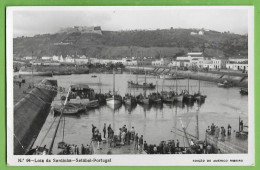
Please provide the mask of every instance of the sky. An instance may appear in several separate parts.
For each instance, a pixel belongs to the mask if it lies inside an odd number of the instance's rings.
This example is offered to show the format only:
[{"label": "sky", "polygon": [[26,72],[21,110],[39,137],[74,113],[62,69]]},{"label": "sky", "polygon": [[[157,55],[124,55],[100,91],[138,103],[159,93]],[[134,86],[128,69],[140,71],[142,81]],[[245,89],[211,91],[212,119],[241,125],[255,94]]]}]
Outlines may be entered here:
[{"label": "sky", "polygon": [[245,9],[215,9],[217,8],[209,9],[199,9],[155,8],[150,8],[139,7],[131,8],[132,7],[124,8],[110,8],[102,7],[104,8],[93,7],[76,9],[69,8],[65,9],[59,8],[55,9],[53,8],[47,9],[41,8],[34,9],[31,7],[23,10],[14,10],[13,15],[13,29],[14,37],[21,36],[32,36],[37,34],[54,33],[59,31],[62,27],[83,26],[101,26],[102,30],[118,31],[121,30],[149,29],[153,30],[157,29],[182,28],[196,28],[200,29],[203,28],[222,32],[227,31],[238,34],[248,34],[248,11]]}]

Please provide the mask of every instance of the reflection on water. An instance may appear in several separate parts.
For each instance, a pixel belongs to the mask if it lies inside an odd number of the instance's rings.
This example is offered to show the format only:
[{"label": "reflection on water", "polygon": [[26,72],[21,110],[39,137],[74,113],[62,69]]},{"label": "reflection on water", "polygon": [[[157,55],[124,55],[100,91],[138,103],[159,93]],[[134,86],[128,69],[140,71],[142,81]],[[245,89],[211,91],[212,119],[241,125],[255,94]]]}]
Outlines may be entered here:
[{"label": "reflection on water", "polygon": [[[80,145],[83,144],[89,144],[91,140],[91,125],[94,124],[98,129],[102,131],[104,123],[111,125],[115,132],[125,124],[129,130],[133,125],[140,136],[144,134],[144,139],[150,144],[158,144],[161,140],[178,139],[180,142],[180,146],[187,146],[182,132],[181,119],[187,131],[190,135],[197,136],[197,119],[199,125],[198,130],[200,139],[204,140],[206,128],[213,123],[219,126],[223,126],[227,128],[228,123],[232,126],[232,130],[238,130],[238,121],[240,116],[247,126],[248,116],[248,97],[239,95],[239,88],[218,88],[215,83],[201,81],[201,92],[207,96],[205,103],[185,103],[179,102],[170,104],[150,105],[137,105],[131,108],[123,105],[113,109],[106,105],[84,112],[79,117],[66,116],[64,129],[65,137],[64,139],[67,143]],[[68,89],[71,84],[82,83],[86,83],[98,93],[100,89],[98,84],[99,78],[91,78],[91,75],[79,75],[55,76],[54,78],[58,80],[58,85]],[[50,113],[34,145],[39,147],[40,143],[49,145],[54,131],[53,127],[45,138],[44,137],[54,119],[53,115]],[[127,80],[129,80],[129,74],[116,74],[116,91],[122,95],[131,92],[127,87]],[[112,74],[97,75],[101,77],[102,86],[101,90],[103,94],[112,89]],[[175,80],[165,80],[163,90],[175,90]],[[57,146],[58,142],[62,141],[62,132],[63,127],[61,126],[58,131],[55,141],[54,149],[54,153],[57,152]],[[193,93],[198,90],[198,81],[194,80],[190,80],[190,92]],[[187,88],[187,80],[178,80],[178,92]],[[132,95],[137,95],[143,93],[143,89],[131,89]],[[148,83],[157,81],[154,76],[147,76]],[[144,75],[140,75],[138,79],[140,83],[144,82]],[[162,79],[159,79],[159,92],[162,88]],[[156,89],[150,90],[148,90],[147,94],[157,91]],[[244,142],[245,147],[247,147],[247,142]],[[59,94],[55,100],[59,100]],[[53,126],[55,127],[55,122]]]}]

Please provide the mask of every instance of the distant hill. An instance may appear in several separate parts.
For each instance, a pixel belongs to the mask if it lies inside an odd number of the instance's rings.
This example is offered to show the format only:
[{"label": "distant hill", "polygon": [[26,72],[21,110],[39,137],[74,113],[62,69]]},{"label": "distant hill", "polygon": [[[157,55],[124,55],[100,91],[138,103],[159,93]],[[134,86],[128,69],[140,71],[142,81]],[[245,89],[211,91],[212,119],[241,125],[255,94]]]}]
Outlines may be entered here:
[{"label": "distant hill", "polygon": [[149,56],[154,58],[165,57],[174,58],[177,56],[183,55],[191,51],[200,51],[204,52],[206,57],[218,57],[216,56],[229,57],[242,56],[247,57],[248,53],[248,38],[246,35],[242,35],[227,33],[222,33],[214,31],[204,31],[204,35],[191,35],[190,32],[198,32],[198,30],[190,29],[170,29],[166,30],[143,30],[121,31],[102,31],[102,35],[76,32],[70,33],[63,32],[62,33],[38,35],[33,37],[22,37],[14,38],[13,44],[14,46],[14,57],[22,57],[30,55],[38,56],[40,57],[46,55],[85,55],[89,57],[112,58],[119,58],[129,56],[142,56],[147,57]]}]

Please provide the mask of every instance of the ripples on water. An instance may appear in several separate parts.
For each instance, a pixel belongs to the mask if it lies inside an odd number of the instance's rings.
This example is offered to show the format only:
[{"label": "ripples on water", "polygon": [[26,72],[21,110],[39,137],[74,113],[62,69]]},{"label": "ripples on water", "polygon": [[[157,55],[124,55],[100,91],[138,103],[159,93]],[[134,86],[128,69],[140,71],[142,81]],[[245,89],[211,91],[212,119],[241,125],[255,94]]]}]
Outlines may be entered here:
[{"label": "ripples on water", "polygon": [[[207,95],[205,103],[199,106],[195,103],[192,107],[181,103],[157,105],[158,106],[148,106],[144,107],[139,105],[133,108],[128,108],[123,105],[119,108],[114,110],[105,105],[97,109],[87,111],[78,117],[65,117],[65,142],[72,144],[85,145],[90,143],[92,134],[91,131],[91,125],[93,124],[102,131],[104,123],[111,124],[115,132],[125,124],[129,130],[134,125],[136,132],[140,135],[144,135],[144,139],[150,144],[159,144],[161,140],[179,139],[181,146],[187,146],[183,136],[180,120],[181,119],[188,133],[192,135],[196,136],[196,113],[198,117],[200,139],[204,139],[206,127],[213,123],[219,126],[223,126],[227,128],[228,124],[232,125],[232,130],[238,130],[239,115],[247,126],[248,119],[248,97],[240,95],[239,88],[218,88],[216,83],[201,81],[201,89],[202,93]],[[98,78],[91,78],[91,74],[86,75],[79,75],[57,76],[53,78],[58,80],[58,85],[68,89],[71,84],[86,83],[97,92],[99,92],[99,76],[101,76],[102,88],[101,87],[102,94],[112,90],[113,74],[96,74]],[[130,92],[127,86],[127,82],[130,78],[130,74],[116,74],[116,91],[122,95]],[[38,147],[55,117],[50,113],[34,145]],[[57,153],[57,143],[62,141],[62,134],[63,124],[61,123],[56,137],[53,151]],[[165,80],[163,90],[175,90],[175,80]],[[42,146],[45,144],[49,146],[55,129],[56,128],[52,128],[43,142]],[[177,80],[178,92],[187,88],[187,80]],[[198,91],[198,80],[190,80],[190,93]],[[134,96],[144,92],[142,89],[132,89],[131,92]],[[147,76],[147,83],[156,82],[155,76]],[[158,91],[162,91],[162,79],[158,79]],[[144,82],[144,75],[138,75],[138,82]],[[136,75],[131,75],[131,80],[136,80]],[[147,94],[157,91],[148,89]],[[59,100],[60,96],[58,94],[55,100]],[[247,142],[244,142],[245,147],[247,147]]]}]

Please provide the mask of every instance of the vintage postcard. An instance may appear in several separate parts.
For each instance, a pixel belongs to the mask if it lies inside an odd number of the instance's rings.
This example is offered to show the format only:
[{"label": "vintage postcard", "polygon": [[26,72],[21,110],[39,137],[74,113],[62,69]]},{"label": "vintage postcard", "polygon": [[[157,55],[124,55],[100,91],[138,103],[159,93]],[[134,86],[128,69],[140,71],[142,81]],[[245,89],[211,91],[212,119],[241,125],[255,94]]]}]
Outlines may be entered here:
[{"label": "vintage postcard", "polygon": [[7,103],[7,163],[11,166],[67,166],[112,166],[116,165],[139,166],[207,166],[211,165],[226,166],[253,166],[255,162],[254,123],[254,8],[250,6],[142,6],[40,7],[29,6],[25,7],[6,7],[6,30]]}]

